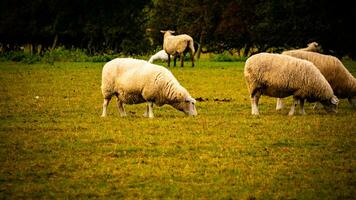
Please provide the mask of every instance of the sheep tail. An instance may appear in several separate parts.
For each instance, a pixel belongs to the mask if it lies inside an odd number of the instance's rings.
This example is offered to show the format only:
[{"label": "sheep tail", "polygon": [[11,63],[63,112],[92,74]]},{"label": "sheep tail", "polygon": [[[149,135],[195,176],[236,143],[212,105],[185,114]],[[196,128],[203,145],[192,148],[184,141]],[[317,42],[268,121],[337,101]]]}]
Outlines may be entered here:
[{"label": "sheep tail", "polygon": [[192,40],[189,40],[187,44],[187,46],[189,49],[192,63],[192,67],[194,67],[194,58],[195,54],[194,43]]}]

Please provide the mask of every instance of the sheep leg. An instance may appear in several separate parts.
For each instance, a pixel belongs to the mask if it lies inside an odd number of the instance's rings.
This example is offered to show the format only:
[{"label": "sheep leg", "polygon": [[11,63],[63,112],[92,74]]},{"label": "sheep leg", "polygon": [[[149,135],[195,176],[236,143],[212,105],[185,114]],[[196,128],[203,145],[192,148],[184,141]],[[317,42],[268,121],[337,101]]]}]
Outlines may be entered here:
[{"label": "sheep leg", "polygon": [[153,102],[148,102],[146,110],[144,114],[145,117],[154,118],[153,109]]},{"label": "sheep leg", "polygon": [[298,105],[299,101],[297,98],[294,98],[294,100],[288,115],[291,116],[293,116],[295,112],[295,107]]},{"label": "sheep leg", "polygon": [[184,65],[184,58],[185,56],[182,52],[180,55],[181,67],[185,66]]},{"label": "sheep leg", "polygon": [[119,100],[117,100],[117,104],[119,113],[121,117],[123,117],[127,116],[123,105],[123,102]]},{"label": "sheep leg", "polygon": [[177,57],[178,56],[174,55],[174,67],[176,67],[176,61]]},{"label": "sheep leg", "polygon": [[305,103],[304,99],[300,99],[300,113],[301,115],[305,115],[306,114],[305,112],[304,105],[304,101]]},{"label": "sheep leg", "polygon": [[319,102],[315,102],[313,108],[315,110],[320,108],[321,104]]},{"label": "sheep leg", "polygon": [[168,64],[168,67],[170,67],[170,54],[167,53],[168,57],[168,62],[167,60]]},{"label": "sheep leg", "polygon": [[101,117],[106,117],[107,115],[107,108],[111,99],[112,98],[105,98],[103,104],[103,111]]},{"label": "sheep leg", "polygon": [[194,55],[192,50],[190,50],[190,54],[192,63],[192,67],[194,67]]},{"label": "sheep leg", "polygon": [[277,110],[281,110],[284,106],[284,104],[281,98],[277,98],[276,109]]},{"label": "sheep leg", "polygon": [[259,99],[261,95],[258,91],[257,93],[253,94],[255,95],[252,95],[251,99],[252,115],[259,115],[258,105]]}]

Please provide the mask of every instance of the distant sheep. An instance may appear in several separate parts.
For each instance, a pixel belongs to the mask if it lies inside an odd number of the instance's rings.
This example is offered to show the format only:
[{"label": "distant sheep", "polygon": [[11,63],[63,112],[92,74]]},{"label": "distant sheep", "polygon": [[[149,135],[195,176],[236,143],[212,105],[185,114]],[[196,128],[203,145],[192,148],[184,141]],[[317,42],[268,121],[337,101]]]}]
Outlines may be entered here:
[{"label": "distant sheep", "polygon": [[352,75],[338,58],[334,56],[321,54],[320,53],[295,50],[291,51],[286,51],[281,54],[283,54],[310,61],[317,67],[329,83],[333,90],[335,95],[340,99],[344,99],[347,98],[350,104],[354,107],[356,107],[356,78]]},{"label": "distant sheep", "polygon": [[314,52],[320,52],[321,50],[319,44],[316,42],[312,42],[308,44],[306,48],[297,49],[300,50]]},{"label": "distant sheep", "polygon": [[[151,56],[148,62],[152,63],[156,60],[168,61],[168,54],[164,51],[166,50],[161,50],[159,51],[155,54]],[[171,56],[170,56],[171,58],[173,57]]]},{"label": "distant sheep", "polygon": [[[169,30],[165,31],[160,32],[164,34],[163,44],[163,48],[168,55],[172,55],[174,56],[174,66],[176,66],[176,58],[179,54],[181,62],[181,67],[185,66],[184,65],[184,57],[186,52],[189,50],[192,63],[192,67],[194,67],[194,53],[195,55],[194,43],[192,37],[186,34],[176,35],[171,35],[175,32],[174,31]],[[168,67],[170,67],[170,56],[168,58]]]},{"label": "distant sheep", "polygon": [[160,106],[168,104],[188,115],[196,116],[197,112],[195,106],[196,101],[188,92],[184,87],[182,87],[170,71],[163,67],[149,63],[147,61],[128,58],[117,58],[106,63],[103,68],[102,73],[102,83],[101,88],[104,98],[102,118],[107,115],[107,107],[113,95],[117,96],[117,104],[119,112],[121,116],[126,116],[126,113],[123,104],[137,104],[147,102],[148,104],[144,116],[151,118],[153,118],[153,104]]},{"label": "distant sheep", "polygon": [[319,70],[310,62],[285,55],[266,53],[260,53],[254,55],[247,59],[244,70],[244,74],[251,97],[252,115],[259,115],[258,104],[259,99],[262,94],[268,96],[282,98],[293,95],[294,102],[288,115],[294,115],[296,104],[300,103],[301,114],[305,114],[304,107],[304,100],[311,102],[319,101],[323,104],[326,111],[336,113],[338,101],[337,97],[334,95],[331,87]]}]

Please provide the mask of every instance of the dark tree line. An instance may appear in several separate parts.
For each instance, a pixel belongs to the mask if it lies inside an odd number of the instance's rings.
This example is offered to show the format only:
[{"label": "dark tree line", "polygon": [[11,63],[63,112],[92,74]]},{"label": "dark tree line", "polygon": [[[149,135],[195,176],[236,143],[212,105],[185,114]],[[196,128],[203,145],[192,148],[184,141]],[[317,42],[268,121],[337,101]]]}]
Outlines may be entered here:
[{"label": "dark tree line", "polygon": [[355,15],[353,9],[352,1],[305,0],[165,0],[32,0],[0,0],[0,42],[3,51],[15,49],[24,44],[41,45],[42,50],[49,50],[59,46],[71,47],[85,49],[92,54],[97,53],[109,52],[129,54],[143,54],[162,47],[162,37],[160,30],[174,30],[178,33],[186,33],[191,35],[199,46],[198,52],[205,51],[221,52],[225,50],[240,49],[256,49],[263,52],[272,47],[290,48],[295,47],[305,47],[308,42],[315,41],[319,42],[325,51],[340,56],[347,55],[356,58],[356,49],[354,25]]}]

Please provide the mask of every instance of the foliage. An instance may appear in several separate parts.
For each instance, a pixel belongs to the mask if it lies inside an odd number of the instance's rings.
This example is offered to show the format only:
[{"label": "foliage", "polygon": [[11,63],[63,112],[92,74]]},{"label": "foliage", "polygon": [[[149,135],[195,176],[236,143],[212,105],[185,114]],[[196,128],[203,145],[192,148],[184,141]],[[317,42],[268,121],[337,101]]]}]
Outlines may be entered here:
[{"label": "foliage", "polygon": [[242,57],[234,55],[230,55],[232,54],[227,51],[222,52],[224,53],[217,54],[213,54],[211,58],[211,61],[224,62],[231,62],[244,61],[248,58],[244,57]]},{"label": "foliage", "polygon": [[[155,119],[143,118],[145,104],[125,106],[129,117],[119,118],[114,99],[109,106],[108,117],[101,119],[102,99],[100,88],[102,63],[56,62],[51,65],[44,63],[30,65],[21,63],[5,62],[0,63],[0,199],[210,199],[353,199],[355,195],[355,148],[356,112],[348,104],[347,100],[341,100],[338,115],[328,115],[322,110],[313,110],[311,105],[305,104],[307,115],[289,117],[287,109],[280,112],[275,111],[275,99],[263,96],[260,100],[260,117],[251,116],[250,101],[243,75],[243,62],[207,62],[199,61],[196,68],[169,68],[180,82],[195,98],[202,97],[197,103],[198,117],[188,117],[169,106],[154,107]],[[356,62],[348,60],[346,65],[355,76]]]},{"label": "foliage", "polygon": [[8,51],[17,50],[25,44],[32,44],[34,49],[40,45],[45,49],[53,49],[58,46],[63,46],[69,49],[83,49],[90,55],[104,54],[110,51],[131,56],[146,54],[157,48],[162,46],[162,35],[159,31],[163,29],[171,29],[179,33],[191,34],[198,45],[198,56],[203,48],[209,52],[219,53],[233,49],[247,49],[244,56],[248,55],[251,49],[256,49],[261,52],[274,47],[305,47],[310,41],[316,41],[321,44],[326,53],[335,55],[339,57],[348,56],[352,58],[356,58],[355,31],[352,27],[354,16],[352,1],[323,1],[317,0],[309,1],[305,0],[297,1],[268,0],[264,1],[256,0],[188,0],[179,1],[171,0],[106,0],[102,1],[96,0],[75,1],[63,0],[53,0],[49,1],[37,0],[28,1],[22,0],[1,0],[0,5],[0,51]]}]

